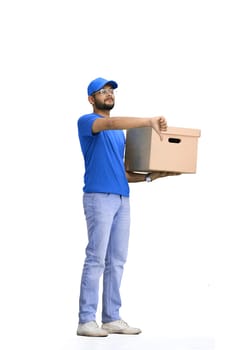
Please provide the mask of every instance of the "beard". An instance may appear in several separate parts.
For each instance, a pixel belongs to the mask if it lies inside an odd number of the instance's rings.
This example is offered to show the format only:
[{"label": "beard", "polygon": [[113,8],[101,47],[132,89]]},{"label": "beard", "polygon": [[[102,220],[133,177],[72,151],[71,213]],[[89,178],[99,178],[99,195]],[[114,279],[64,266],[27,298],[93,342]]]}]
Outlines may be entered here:
[{"label": "beard", "polygon": [[105,102],[101,102],[96,99],[95,100],[95,107],[100,110],[107,110],[107,111],[111,110],[114,106],[114,101],[111,102],[113,103],[108,103],[106,104]]}]

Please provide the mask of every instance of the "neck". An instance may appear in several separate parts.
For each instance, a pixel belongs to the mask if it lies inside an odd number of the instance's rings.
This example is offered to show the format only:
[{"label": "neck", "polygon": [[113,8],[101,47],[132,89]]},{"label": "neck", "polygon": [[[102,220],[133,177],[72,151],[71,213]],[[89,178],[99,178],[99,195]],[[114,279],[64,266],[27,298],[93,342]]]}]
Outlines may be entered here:
[{"label": "neck", "polygon": [[110,111],[108,110],[102,110],[97,108],[93,108],[93,112],[102,116],[106,118],[109,118],[110,116]]}]

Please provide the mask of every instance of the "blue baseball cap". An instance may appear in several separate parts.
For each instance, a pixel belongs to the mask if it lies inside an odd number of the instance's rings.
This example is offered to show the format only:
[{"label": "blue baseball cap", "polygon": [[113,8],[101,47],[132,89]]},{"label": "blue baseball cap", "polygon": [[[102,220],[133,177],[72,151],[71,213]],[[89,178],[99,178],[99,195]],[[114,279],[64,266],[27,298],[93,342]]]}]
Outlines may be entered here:
[{"label": "blue baseball cap", "polygon": [[88,91],[88,96],[90,96],[94,93],[101,89],[106,85],[111,85],[113,89],[115,89],[119,86],[118,85],[115,81],[111,80],[107,80],[103,78],[99,77],[92,81],[91,82],[88,86],[87,93]]}]

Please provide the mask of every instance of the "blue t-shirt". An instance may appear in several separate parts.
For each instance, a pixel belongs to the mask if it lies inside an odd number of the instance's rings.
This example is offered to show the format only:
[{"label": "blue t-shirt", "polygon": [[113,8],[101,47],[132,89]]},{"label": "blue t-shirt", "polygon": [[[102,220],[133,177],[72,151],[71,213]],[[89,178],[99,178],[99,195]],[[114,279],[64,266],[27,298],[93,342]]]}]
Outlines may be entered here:
[{"label": "blue t-shirt", "polygon": [[95,134],[92,133],[92,123],[98,118],[102,118],[100,115],[93,113],[81,116],[78,121],[78,133],[85,164],[84,184],[83,191],[86,192],[96,192],[117,194],[129,197],[129,185],[125,173],[124,160],[125,140],[125,136],[122,130],[105,130]]}]

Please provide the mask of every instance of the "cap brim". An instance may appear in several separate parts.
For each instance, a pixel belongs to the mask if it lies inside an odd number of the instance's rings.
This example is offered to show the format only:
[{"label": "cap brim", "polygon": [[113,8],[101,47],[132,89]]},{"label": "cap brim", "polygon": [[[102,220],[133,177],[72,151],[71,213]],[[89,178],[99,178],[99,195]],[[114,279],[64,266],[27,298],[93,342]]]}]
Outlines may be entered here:
[{"label": "cap brim", "polygon": [[119,86],[118,85],[115,81],[109,80],[111,81],[107,81],[102,87],[106,85],[111,85],[113,89],[115,89]]}]

